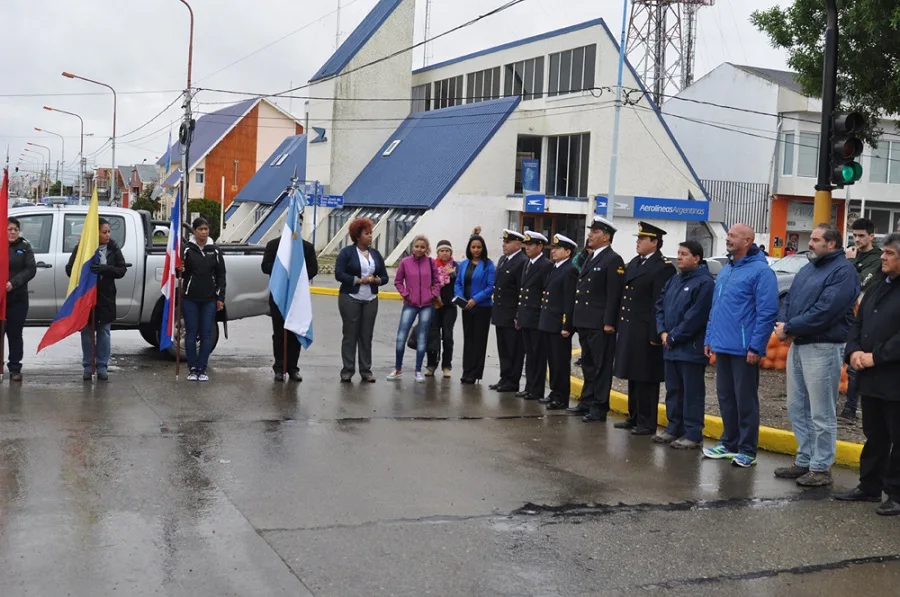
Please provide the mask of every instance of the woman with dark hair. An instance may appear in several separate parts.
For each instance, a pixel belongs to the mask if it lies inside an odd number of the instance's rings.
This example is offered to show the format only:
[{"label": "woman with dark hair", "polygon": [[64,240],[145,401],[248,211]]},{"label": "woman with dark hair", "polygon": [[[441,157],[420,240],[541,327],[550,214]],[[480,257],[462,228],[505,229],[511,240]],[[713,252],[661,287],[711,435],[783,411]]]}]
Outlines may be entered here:
[{"label": "woman with dark hair", "polygon": [[[193,236],[184,248],[182,273],[184,292],[182,310],[185,328],[185,343],[189,370],[188,380],[205,382],[209,380],[207,373],[208,360],[212,350],[212,330],[215,325],[217,312],[223,310],[226,290],[226,270],[223,257],[209,237],[209,224],[206,219],[199,217],[192,222]],[[197,343],[198,335],[200,342],[198,355]]]},{"label": "woman with dark hair", "polygon": [[387,284],[389,280],[384,260],[380,253],[372,247],[374,223],[368,218],[358,218],[351,223],[348,231],[352,244],[342,249],[337,258],[335,268],[335,279],[341,283],[338,300],[339,311],[343,322],[342,359],[341,382],[350,382],[356,370],[357,353],[360,373],[363,381],[372,383],[376,381],[371,369],[373,332],[378,310],[378,287]]},{"label": "woman with dark hair", "polygon": [[11,382],[22,382],[22,359],[24,354],[23,331],[29,306],[28,293],[28,282],[36,276],[36,265],[33,250],[27,240],[19,236],[20,228],[20,221],[13,217],[8,217],[9,276],[5,289],[7,306],[6,317],[6,334],[9,344],[8,368]]},{"label": "woman with dark hair", "polygon": [[435,263],[438,270],[440,287],[440,301],[436,303],[429,338],[429,345],[427,355],[426,377],[433,376],[440,359],[440,364],[444,378],[451,378],[453,348],[454,348],[453,330],[457,319],[457,307],[453,302],[455,283],[457,276],[458,263],[454,261],[452,244],[447,240],[439,240],[437,247],[437,256]]},{"label": "woman with dark hair", "polygon": [[455,295],[466,301],[462,316],[463,322],[463,369],[461,381],[464,384],[473,384],[482,379],[491,320],[492,296],[496,269],[494,264],[488,257],[487,247],[484,239],[480,236],[481,228],[476,226],[465,250],[467,259],[460,264],[455,287]]},{"label": "woman with dark hair", "polygon": [[[111,237],[110,223],[105,218],[99,218],[99,246],[98,250],[99,260],[91,265],[91,271],[97,274],[97,283],[96,287],[97,297],[93,313],[94,323],[89,322],[81,331],[83,359],[83,381],[91,381],[93,368],[92,355],[96,364],[97,380],[108,381],[108,364],[111,352],[111,325],[116,319],[116,291],[115,280],[123,278],[127,271],[127,266],[121,250],[117,244]],[[76,244],[65,269],[67,276],[70,276],[79,250]],[[91,335],[95,335],[93,343]]]}]

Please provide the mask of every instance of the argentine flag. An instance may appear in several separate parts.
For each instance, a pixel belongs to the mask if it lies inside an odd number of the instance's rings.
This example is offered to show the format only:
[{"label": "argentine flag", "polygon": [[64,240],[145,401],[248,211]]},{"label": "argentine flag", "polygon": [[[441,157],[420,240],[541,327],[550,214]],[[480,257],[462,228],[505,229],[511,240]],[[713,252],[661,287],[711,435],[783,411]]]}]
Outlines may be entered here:
[{"label": "argentine flag", "polygon": [[270,281],[269,288],[275,302],[285,320],[285,329],[296,334],[301,346],[306,350],[313,342],[313,319],[309,281],[306,268],[300,218],[306,203],[304,195],[298,190],[294,188],[288,198],[290,202]]}]

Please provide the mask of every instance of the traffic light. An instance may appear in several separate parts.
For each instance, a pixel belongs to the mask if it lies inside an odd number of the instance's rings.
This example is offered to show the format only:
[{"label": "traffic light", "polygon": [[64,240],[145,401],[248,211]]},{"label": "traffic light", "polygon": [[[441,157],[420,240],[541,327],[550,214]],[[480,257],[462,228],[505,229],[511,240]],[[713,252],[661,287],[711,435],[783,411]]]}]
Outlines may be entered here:
[{"label": "traffic light", "polygon": [[863,172],[862,165],[855,160],[863,153],[863,143],[857,136],[865,127],[865,118],[861,113],[853,112],[849,113],[835,113],[832,117],[832,136],[831,179],[833,184],[840,188],[853,184],[861,179]]}]

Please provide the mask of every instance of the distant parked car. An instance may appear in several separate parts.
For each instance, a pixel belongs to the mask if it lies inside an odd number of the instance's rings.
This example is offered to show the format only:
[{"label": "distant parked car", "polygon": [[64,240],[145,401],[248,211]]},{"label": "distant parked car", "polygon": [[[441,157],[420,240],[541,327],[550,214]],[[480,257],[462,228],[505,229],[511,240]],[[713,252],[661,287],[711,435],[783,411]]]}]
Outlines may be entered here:
[{"label": "distant parked car", "polygon": [[777,260],[769,266],[775,271],[777,276],[779,299],[780,305],[788,293],[796,275],[803,267],[809,263],[807,252],[801,252]]}]

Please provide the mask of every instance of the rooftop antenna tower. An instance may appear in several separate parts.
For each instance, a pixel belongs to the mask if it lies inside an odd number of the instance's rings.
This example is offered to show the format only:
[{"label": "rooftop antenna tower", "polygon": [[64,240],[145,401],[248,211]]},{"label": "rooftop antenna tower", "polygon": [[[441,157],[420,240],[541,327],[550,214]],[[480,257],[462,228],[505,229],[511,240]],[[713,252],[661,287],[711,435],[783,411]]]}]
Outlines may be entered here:
[{"label": "rooftop antenna tower", "polygon": [[696,54],[698,12],[701,7],[714,5],[716,0],[633,0],[627,46],[627,53],[638,74],[659,106],[667,96],[674,94],[690,85],[694,78]]}]

